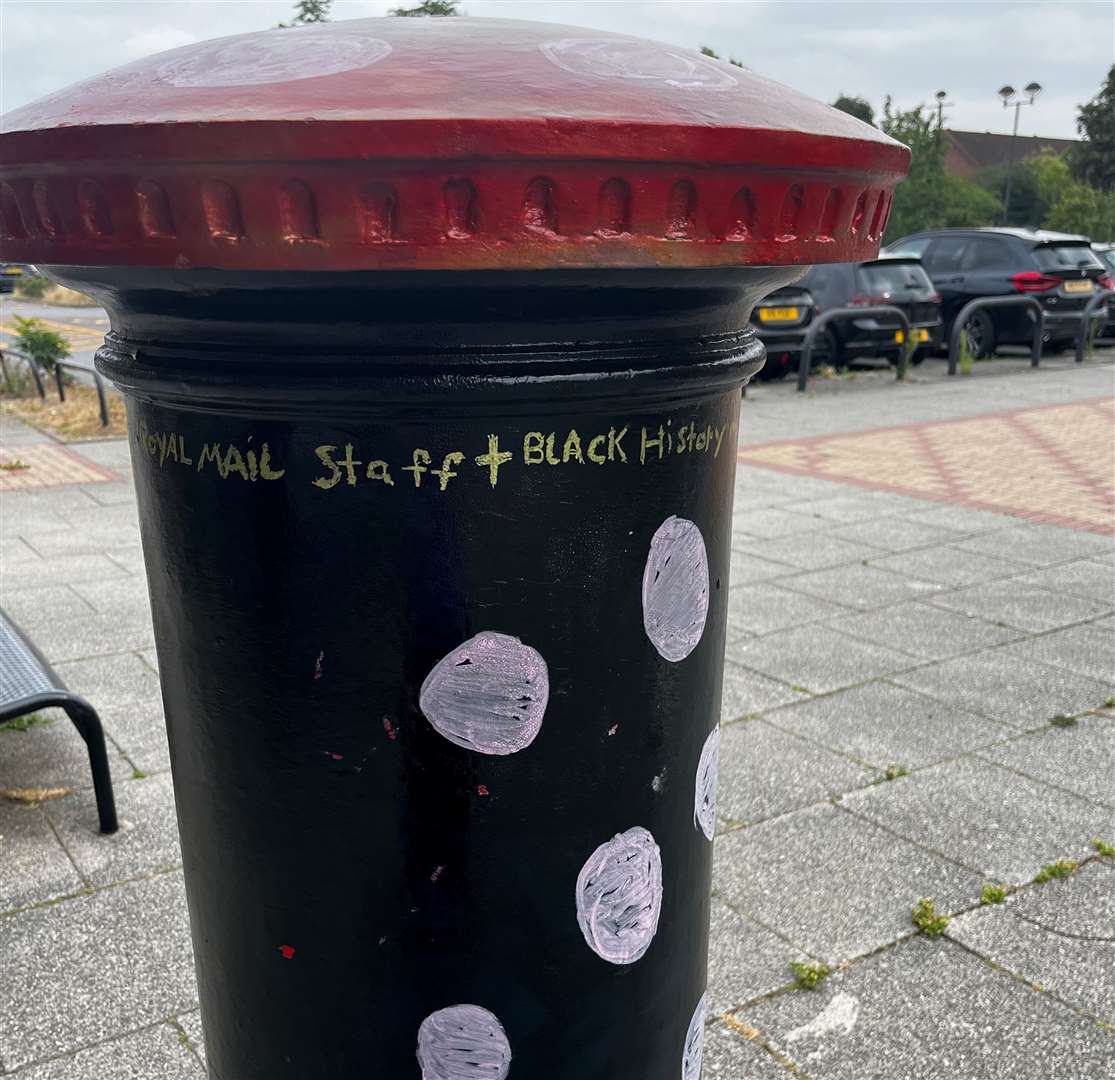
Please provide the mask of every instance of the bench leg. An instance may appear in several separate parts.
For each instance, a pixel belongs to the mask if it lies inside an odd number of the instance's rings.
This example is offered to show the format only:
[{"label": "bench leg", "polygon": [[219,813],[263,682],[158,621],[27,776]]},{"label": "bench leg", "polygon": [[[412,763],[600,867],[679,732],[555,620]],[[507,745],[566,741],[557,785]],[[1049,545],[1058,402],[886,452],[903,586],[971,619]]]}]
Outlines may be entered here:
[{"label": "bench leg", "polygon": [[102,725],[96,712],[88,705],[71,701],[63,706],[70,718],[86,743],[89,754],[101,830],[105,834],[113,833],[119,829]]}]

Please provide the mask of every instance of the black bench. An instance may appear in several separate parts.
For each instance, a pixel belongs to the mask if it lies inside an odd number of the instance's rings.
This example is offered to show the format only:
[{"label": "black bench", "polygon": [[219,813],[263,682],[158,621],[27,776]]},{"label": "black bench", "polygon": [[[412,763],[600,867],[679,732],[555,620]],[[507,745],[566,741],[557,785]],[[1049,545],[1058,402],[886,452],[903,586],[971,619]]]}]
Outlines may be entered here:
[{"label": "black bench", "polygon": [[116,832],[118,824],[102,725],[94,708],[79,695],[69,692],[49,664],[6,614],[0,609],[0,723],[50,707],[60,707],[66,712],[87,745],[91,764],[101,831],[106,834]]}]

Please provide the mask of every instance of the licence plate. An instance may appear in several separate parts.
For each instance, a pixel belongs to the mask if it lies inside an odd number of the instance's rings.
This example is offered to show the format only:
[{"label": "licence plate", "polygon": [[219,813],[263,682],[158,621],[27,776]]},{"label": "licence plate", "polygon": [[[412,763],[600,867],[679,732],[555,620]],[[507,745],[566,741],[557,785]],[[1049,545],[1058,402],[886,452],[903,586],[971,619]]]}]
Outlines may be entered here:
[{"label": "licence plate", "polygon": [[3,273],[7,275],[18,276],[22,276],[22,270],[18,267],[8,267],[3,270]]},{"label": "licence plate", "polygon": [[1091,280],[1072,280],[1064,282],[1063,288],[1066,293],[1087,293],[1093,291],[1093,284]]},{"label": "licence plate", "polygon": [[[929,331],[923,328],[919,328],[911,331],[911,340],[915,343],[925,343],[930,340]],[[896,330],[894,336],[895,343],[902,344],[905,340],[903,330]]]},{"label": "licence plate", "polygon": [[799,317],[799,307],[765,307],[759,309],[759,317],[761,322],[796,321]]}]

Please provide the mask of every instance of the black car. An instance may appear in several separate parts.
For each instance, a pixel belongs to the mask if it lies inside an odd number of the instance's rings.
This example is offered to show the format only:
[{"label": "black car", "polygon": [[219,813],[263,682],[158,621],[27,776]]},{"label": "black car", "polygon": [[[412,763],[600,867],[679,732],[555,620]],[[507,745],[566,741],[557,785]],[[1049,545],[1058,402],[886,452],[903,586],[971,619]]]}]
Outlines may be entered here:
[{"label": "black car", "polygon": [[[778,378],[797,368],[805,333],[819,313],[832,308],[887,305],[899,307],[910,321],[916,361],[918,355],[941,344],[940,299],[917,258],[884,256],[867,262],[815,265],[797,284],[781,288],[758,302],[752,314],[752,322],[767,348],[768,358],[761,377]],[[858,356],[878,356],[895,363],[904,344],[896,321],[866,317],[834,320],[821,333],[814,351],[814,360],[839,366]]]},{"label": "black car", "polygon": [[[1100,243],[1092,242],[1091,248],[1106,266],[1109,277],[1115,279],[1115,243]],[[1108,304],[1107,320],[1101,331],[1102,338],[1115,338],[1115,305]]]},{"label": "black car", "polygon": [[17,264],[4,263],[0,263],[0,293],[10,293],[14,291],[16,283],[22,278],[24,273],[23,267]]},{"label": "black car", "polygon": [[[1010,228],[977,228],[928,231],[906,237],[887,245],[887,254],[919,257],[941,296],[946,342],[958,313],[968,301],[980,297],[1022,294],[1035,297],[1045,310],[1044,340],[1051,351],[1059,351],[1074,346],[1081,313],[1096,289],[1111,286],[1111,275],[1084,237],[1037,230]],[[973,353],[979,357],[991,355],[998,344],[1029,344],[1032,339],[1032,314],[1021,304],[975,311],[966,322]]]}]

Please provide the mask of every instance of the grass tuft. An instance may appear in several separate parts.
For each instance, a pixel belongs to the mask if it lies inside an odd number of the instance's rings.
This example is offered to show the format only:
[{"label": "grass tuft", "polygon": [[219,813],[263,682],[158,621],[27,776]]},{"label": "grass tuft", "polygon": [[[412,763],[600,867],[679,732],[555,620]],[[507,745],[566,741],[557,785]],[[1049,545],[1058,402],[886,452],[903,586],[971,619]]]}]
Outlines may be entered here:
[{"label": "grass tuft", "polygon": [[1115,858],[1115,846],[1107,843],[1099,838],[1095,838],[1092,842],[1093,847],[1100,856],[1106,858]]},{"label": "grass tuft", "polygon": [[790,965],[795,975],[795,984],[798,989],[815,990],[820,983],[831,974],[831,969],[823,963],[811,963],[800,961],[792,961]]},{"label": "grass tuft", "polygon": [[980,904],[985,905],[1000,904],[1004,902],[1007,897],[1006,889],[1000,885],[989,883],[983,886],[980,896]]},{"label": "grass tuft", "polygon": [[1079,865],[1077,861],[1069,859],[1062,859],[1044,866],[1034,878],[1032,883],[1043,884],[1051,880],[1063,880],[1068,878],[1077,870]]},{"label": "grass tuft", "polygon": [[14,731],[25,732],[36,726],[43,725],[48,725],[53,722],[53,718],[47,717],[39,713],[32,713],[24,716],[17,717],[0,723],[0,731]]},{"label": "grass tuft", "polygon": [[911,917],[913,922],[922,932],[931,937],[936,937],[942,934],[951,921],[949,917],[936,912],[933,898],[921,898],[912,910]]}]

